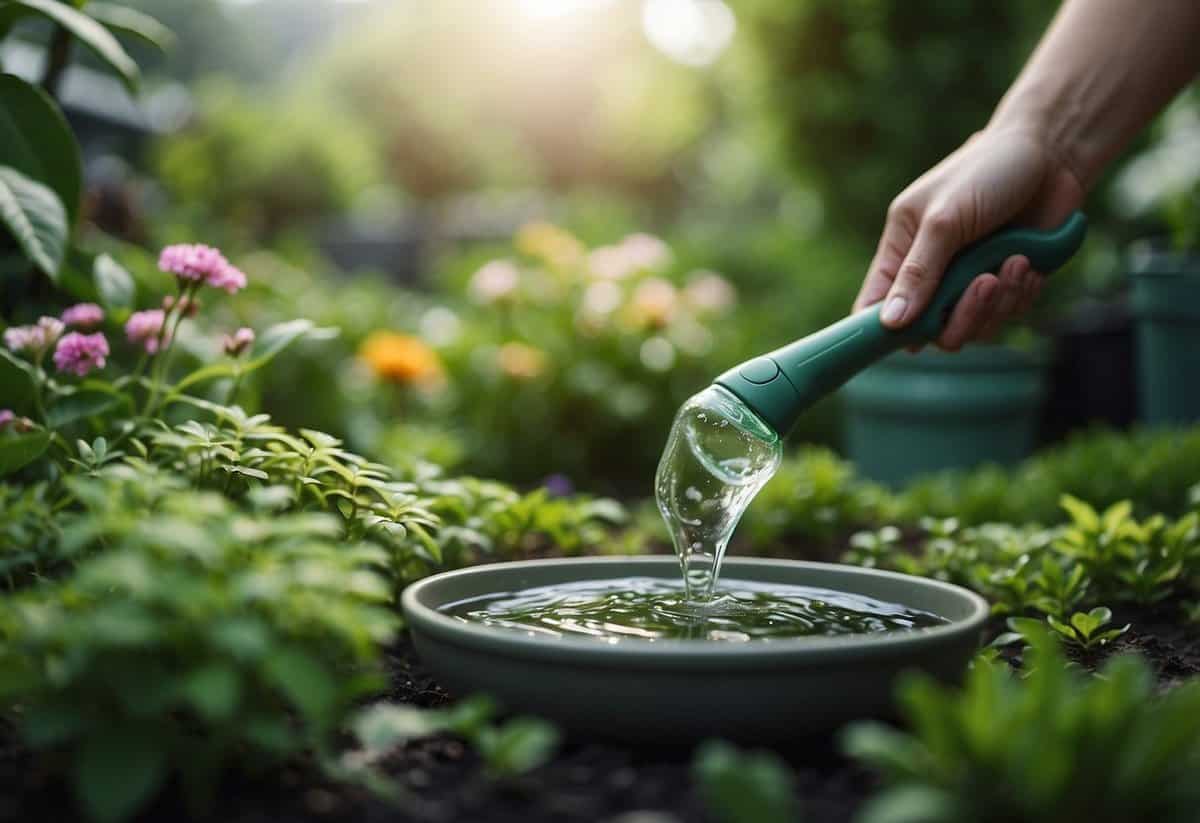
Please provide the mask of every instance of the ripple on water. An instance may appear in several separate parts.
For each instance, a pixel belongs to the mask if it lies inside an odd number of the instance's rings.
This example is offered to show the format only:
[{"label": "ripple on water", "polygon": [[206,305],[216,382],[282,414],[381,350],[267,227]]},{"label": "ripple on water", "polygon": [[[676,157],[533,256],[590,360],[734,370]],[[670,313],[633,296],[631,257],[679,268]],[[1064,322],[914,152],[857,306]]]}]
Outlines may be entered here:
[{"label": "ripple on water", "polygon": [[442,611],[460,620],[552,637],[591,637],[602,641],[690,639],[740,643],[803,636],[827,636],[914,630],[945,624],[946,620],[934,614],[851,593],[810,587],[727,580],[713,599],[702,603],[687,600],[682,582],[650,577],[572,582],[471,598],[446,605]]}]

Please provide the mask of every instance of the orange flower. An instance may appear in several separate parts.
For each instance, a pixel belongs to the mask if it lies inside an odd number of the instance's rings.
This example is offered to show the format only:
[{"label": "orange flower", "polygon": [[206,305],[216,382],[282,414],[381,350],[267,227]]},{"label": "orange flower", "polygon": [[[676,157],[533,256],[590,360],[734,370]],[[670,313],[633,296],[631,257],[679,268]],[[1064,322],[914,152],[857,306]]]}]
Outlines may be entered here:
[{"label": "orange flower", "polygon": [[547,358],[545,353],[541,350],[521,342],[509,342],[501,346],[497,353],[497,361],[501,371],[509,377],[518,380],[528,380],[536,378],[542,374],[545,370]]},{"label": "orange flower", "polygon": [[435,352],[421,340],[412,336],[383,331],[378,331],[369,336],[360,347],[359,355],[378,377],[401,383],[428,383],[441,377],[443,372],[440,360]]}]

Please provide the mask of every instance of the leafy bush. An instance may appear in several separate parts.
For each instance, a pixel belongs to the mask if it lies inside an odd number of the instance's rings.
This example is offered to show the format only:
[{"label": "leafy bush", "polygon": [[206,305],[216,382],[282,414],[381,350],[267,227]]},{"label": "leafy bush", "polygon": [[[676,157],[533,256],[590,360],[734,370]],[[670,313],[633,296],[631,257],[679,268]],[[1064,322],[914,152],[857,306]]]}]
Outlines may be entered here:
[{"label": "leafy bush", "polygon": [[977,660],[962,690],[944,687],[925,677],[909,678],[899,690],[902,713],[911,731],[903,732],[874,723],[854,725],[843,737],[846,752],[883,772],[888,786],[859,816],[860,823],[1021,821],[1054,823],[1194,820],[1200,792],[1195,776],[1200,766],[1200,684],[1190,683],[1156,696],[1152,671],[1140,658],[1125,655],[1109,661],[1098,678],[1067,667],[1056,644],[1043,632],[1034,639],[1027,677],[1016,677],[1005,663]]},{"label": "leafy bush", "polygon": [[[739,71],[730,75],[732,93],[746,113],[765,122],[799,178],[816,186],[834,227],[865,233],[872,244],[888,203],[910,182],[982,128],[1053,11],[1045,4],[1029,0],[971,8],[952,1],[923,4],[919,10],[882,0],[848,3],[837,0],[755,0],[738,5],[743,47]],[[926,116],[936,100],[938,117]]]},{"label": "leafy bush", "polygon": [[1061,523],[1070,513],[1059,505],[1064,493],[1103,508],[1127,499],[1135,503],[1139,515],[1179,516],[1190,510],[1197,479],[1194,468],[1200,461],[1200,428],[1174,430],[1146,430],[1126,434],[1102,430],[1077,435],[1065,443],[1031,457],[1011,470],[988,466],[968,471],[949,472],[915,480],[901,491],[893,492],[856,477],[853,465],[822,449],[805,448],[788,458],[750,507],[739,532],[755,550],[777,551],[777,545],[805,541],[818,551],[860,529],[875,529],[887,524],[910,527],[951,518],[957,527],[1004,523],[1020,525]]},{"label": "leafy bush", "polygon": [[382,175],[377,150],[363,130],[345,122],[345,114],[316,100],[276,99],[259,94],[247,98],[229,85],[211,83],[199,91],[199,115],[189,127],[155,144],[155,167],[157,176],[182,210],[204,210],[188,216],[189,222],[207,224],[218,220],[237,227],[243,242],[262,242],[286,228],[348,208],[355,198]]},{"label": "leafy bush", "polygon": [[[953,582],[974,589],[991,601],[995,614],[1021,614],[1034,611],[1047,615],[1053,628],[1071,639],[1077,639],[1070,629],[1077,609],[1108,603],[1152,604],[1170,597],[1192,593],[1200,576],[1200,520],[1194,511],[1172,523],[1159,514],[1140,522],[1133,518],[1129,502],[1115,504],[1101,514],[1083,502],[1065,495],[1061,503],[1072,519],[1069,524],[1053,528],[991,524],[961,529],[956,520],[924,520],[922,537],[912,552],[896,544],[900,534],[894,527],[855,536],[845,560],[856,564],[882,567]],[[1088,632],[1076,627],[1085,642],[1098,625]],[[1094,618],[1084,615],[1082,619],[1090,625]]]},{"label": "leafy bush", "polygon": [[70,749],[72,782],[88,814],[98,820],[124,819],[155,793],[177,769],[193,803],[202,808],[227,762],[269,761],[310,746],[324,748],[355,699],[382,686],[376,651],[397,629],[382,549],[344,541],[338,520],[327,515],[242,512],[220,494],[191,491],[180,477],[128,462],[100,469],[94,477],[66,481],[79,507],[63,517],[58,557],[72,566],[70,573],[5,597],[0,606],[0,699],[11,706],[23,737],[32,747]]}]

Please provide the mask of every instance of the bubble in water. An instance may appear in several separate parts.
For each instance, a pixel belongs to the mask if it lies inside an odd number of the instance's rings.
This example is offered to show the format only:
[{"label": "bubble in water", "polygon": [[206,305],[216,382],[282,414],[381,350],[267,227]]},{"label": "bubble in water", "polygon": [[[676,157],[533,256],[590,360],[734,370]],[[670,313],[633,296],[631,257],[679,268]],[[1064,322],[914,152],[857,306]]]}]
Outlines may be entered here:
[{"label": "bubble in water", "polygon": [[656,474],[656,501],[668,528],[681,563],[688,599],[707,600],[712,597],[724,551],[746,507],[779,466],[783,449],[778,435],[732,394],[719,386],[711,386],[691,398],[678,412]]}]

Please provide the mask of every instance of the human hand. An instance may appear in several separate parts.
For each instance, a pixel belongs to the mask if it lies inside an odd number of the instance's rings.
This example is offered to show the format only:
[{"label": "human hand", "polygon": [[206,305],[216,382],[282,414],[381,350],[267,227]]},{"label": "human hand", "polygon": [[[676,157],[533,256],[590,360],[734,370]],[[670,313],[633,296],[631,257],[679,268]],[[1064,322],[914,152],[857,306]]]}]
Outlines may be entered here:
[{"label": "human hand", "polygon": [[[883,300],[881,320],[888,328],[899,329],[911,324],[928,305],[950,260],[961,248],[1012,221],[1046,229],[1057,225],[1083,203],[1084,189],[1075,173],[1031,130],[1008,128],[982,131],[914,182],[892,202],[878,248],[854,306],[856,311]],[[960,299],[936,343],[945,350],[957,351],[965,342],[992,337],[1004,323],[1028,310],[1041,288],[1042,278],[1022,255],[1008,258],[998,272],[979,274]]]}]

